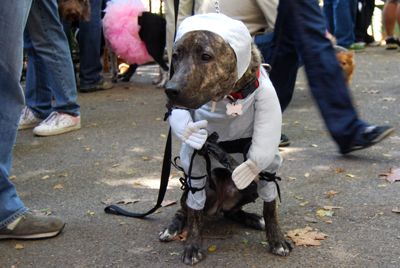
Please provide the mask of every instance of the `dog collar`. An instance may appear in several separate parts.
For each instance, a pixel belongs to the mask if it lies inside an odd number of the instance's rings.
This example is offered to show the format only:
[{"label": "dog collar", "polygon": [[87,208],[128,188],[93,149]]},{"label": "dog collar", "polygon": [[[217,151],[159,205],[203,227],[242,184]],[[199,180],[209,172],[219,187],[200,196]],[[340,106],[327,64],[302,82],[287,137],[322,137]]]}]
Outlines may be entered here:
[{"label": "dog collar", "polygon": [[234,92],[227,96],[232,101],[240,99],[244,99],[255,91],[259,86],[260,69],[258,68],[256,72],[256,77],[255,77],[250,81],[240,90],[236,92]]}]

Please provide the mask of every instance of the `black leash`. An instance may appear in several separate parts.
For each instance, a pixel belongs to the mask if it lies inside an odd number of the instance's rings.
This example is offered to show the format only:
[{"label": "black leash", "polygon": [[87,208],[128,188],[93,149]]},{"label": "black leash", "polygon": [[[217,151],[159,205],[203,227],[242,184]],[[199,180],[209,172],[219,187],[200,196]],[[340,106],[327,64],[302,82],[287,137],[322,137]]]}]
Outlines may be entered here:
[{"label": "black leash", "polygon": [[152,213],[162,206],[161,204],[164,198],[167,189],[168,183],[171,167],[171,129],[170,127],[165,148],[162,168],[161,175],[159,191],[157,201],[155,206],[151,209],[144,213],[137,213],[128,211],[116,205],[109,205],[104,209],[105,213],[123,216],[138,218],[143,218]]}]

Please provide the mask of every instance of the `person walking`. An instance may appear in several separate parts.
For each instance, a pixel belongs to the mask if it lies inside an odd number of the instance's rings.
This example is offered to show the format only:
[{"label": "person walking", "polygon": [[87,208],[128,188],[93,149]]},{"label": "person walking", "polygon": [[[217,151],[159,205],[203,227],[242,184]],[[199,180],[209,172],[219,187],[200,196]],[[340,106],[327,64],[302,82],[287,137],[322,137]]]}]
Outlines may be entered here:
[{"label": "person walking", "polygon": [[23,56],[23,32],[26,22],[32,1],[28,0],[23,1],[7,0],[3,0],[0,9],[0,32],[2,33],[0,37],[0,45],[2,49],[0,56],[0,103],[2,108],[0,110],[0,224],[0,239],[27,239],[48,238],[56,236],[61,232],[65,225],[63,221],[56,217],[47,217],[35,215],[29,212],[20,198],[14,186],[9,177],[12,164],[12,150],[14,146],[16,138],[19,117],[24,104],[24,95],[19,81],[21,76]]}]

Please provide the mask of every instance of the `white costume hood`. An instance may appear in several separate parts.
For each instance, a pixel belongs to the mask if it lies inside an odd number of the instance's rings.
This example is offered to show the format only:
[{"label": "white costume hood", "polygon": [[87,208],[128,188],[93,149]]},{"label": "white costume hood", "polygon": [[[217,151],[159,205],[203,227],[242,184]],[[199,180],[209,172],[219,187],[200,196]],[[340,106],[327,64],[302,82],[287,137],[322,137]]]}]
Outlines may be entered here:
[{"label": "white costume hood", "polygon": [[183,35],[189,32],[203,30],[212,32],[222,37],[233,49],[236,55],[237,63],[238,81],[246,71],[250,63],[251,57],[251,47],[252,39],[246,26],[242,22],[231,18],[219,13],[209,13],[207,14],[194,15],[183,20],[177,31],[175,42],[179,40]]}]

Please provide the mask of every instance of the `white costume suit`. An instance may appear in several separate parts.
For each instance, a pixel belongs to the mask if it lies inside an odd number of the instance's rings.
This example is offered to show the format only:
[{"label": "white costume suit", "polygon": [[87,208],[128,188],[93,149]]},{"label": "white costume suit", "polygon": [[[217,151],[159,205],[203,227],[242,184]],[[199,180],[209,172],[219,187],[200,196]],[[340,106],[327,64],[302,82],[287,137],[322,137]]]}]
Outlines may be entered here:
[{"label": "white costume suit", "polygon": [[[274,88],[265,70],[260,65],[259,87],[251,94],[243,99],[236,100],[235,104],[241,104],[243,113],[237,116],[227,115],[227,104],[231,102],[227,97],[216,103],[214,112],[212,109],[212,102],[208,103],[193,111],[178,109],[172,111],[169,120],[173,133],[183,140],[180,135],[190,122],[196,122],[202,120],[208,120],[207,133],[218,132],[220,142],[252,137],[252,142],[247,157],[255,165],[256,175],[261,171],[276,173],[282,162],[278,148],[280,140],[282,119],[280,105]],[[238,79],[242,76],[249,66],[251,54],[251,37],[244,24],[220,14],[211,14],[196,15],[185,19],[178,30],[176,40],[180,39],[185,33],[196,30],[207,30],[222,36],[231,46],[235,52],[238,64]],[[264,201],[269,202],[275,199],[277,195],[275,182],[258,181],[258,193]],[[192,209],[203,209],[205,202],[205,190],[194,193],[189,192],[187,203]],[[180,154],[181,164],[186,174],[188,174],[190,160],[194,149],[183,141]],[[205,161],[202,157],[195,156],[191,176],[198,177],[207,175]],[[203,187],[206,182],[205,178],[201,180],[191,180],[192,186],[199,188]],[[213,160],[212,167],[221,165]],[[246,181],[250,178],[242,178]],[[251,176],[250,181],[255,178]]]}]

